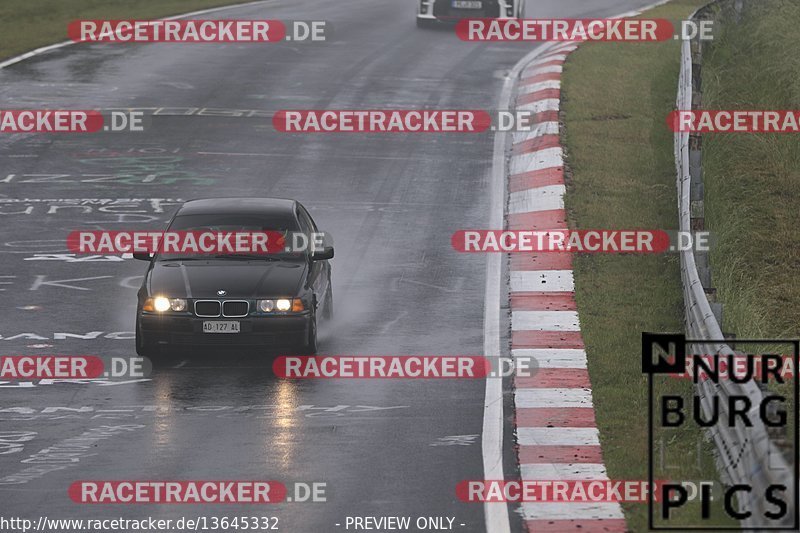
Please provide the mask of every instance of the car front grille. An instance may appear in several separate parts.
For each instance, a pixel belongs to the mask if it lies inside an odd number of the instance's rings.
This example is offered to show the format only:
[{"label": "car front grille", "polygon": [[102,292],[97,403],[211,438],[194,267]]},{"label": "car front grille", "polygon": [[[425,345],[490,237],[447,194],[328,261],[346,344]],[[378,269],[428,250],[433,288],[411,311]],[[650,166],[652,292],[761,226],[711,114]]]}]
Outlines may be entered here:
[{"label": "car front grille", "polygon": [[249,311],[249,302],[245,301],[224,301],[223,304],[223,316],[228,317],[244,317],[248,315]]},{"label": "car front grille", "polygon": [[216,317],[220,316],[220,302],[212,300],[199,300],[195,302],[195,312],[196,316],[201,317]]}]

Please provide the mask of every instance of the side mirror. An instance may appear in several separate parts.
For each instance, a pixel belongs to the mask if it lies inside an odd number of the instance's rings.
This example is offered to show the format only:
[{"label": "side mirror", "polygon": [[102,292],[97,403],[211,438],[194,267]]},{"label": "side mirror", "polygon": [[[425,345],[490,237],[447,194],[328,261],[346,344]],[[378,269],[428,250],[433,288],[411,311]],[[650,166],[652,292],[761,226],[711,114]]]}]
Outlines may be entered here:
[{"label": "side mirror", "polygon": [[311,261],[319,261],[332,259],[334,256],[334,248],[331,246],[325,246],[322,250],[314,251],[311,256]]},{"label": "side mirror", "polygon": [[133,252],[132,257],[137,260],[149,261],[152,259],[152,255],[148,252]]}]

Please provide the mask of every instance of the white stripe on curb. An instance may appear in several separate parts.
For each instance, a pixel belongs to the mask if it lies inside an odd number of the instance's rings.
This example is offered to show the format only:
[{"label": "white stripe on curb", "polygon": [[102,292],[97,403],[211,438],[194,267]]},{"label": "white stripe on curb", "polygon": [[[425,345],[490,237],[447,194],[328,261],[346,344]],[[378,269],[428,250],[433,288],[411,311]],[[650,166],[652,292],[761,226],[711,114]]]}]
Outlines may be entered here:
[{"label": "white stripe on curb", "polygon": [[530,446],[599,446],[599,442],[598,429],[593,427],[589,428],[542,428],[518,427],[517,432],[519,445]]},{"label": "white stripe on curb", "polygon": [[[511,158],[509,171],[511,175],[550,168],[557,168],[563,166],[563,151],[561,147],[554,147],[539,150],[534,152],[515,155]],[[564,187],[562,184],[558,187]]]},{"label": "white stripe on curb", "polygon": [[551,185],[547,186],[510,193],[508,214],[518,214],[549,210],[564,210],[564,204],[563,197],[566,191],[565,185]]},{"label": "white stripe on curb", "polygon": [[591,391],[587,389],[577,388],[520,388],[516,390],[515,398],[517,407],[524,408],[556,408],[579,407],[589,408],[593,406]]},{"label": "white stripe on curb", "polygon": [[558,99],[542,99],[529,103],[518,105],[516,109],[528,111],[535,113],[541,113],[547,111],[558,111],[560,103]]},{"label": "white stripe on curb", "polygon": [[608,480],[607,471],[604,464],[590,463],[531,463],[520,465],[522,478],[526,480]]},{"label": "white stripe on curb", "polygon": [[561,86],[561,82],[559,78],[559,80],[550,80],[538,82],[532,84],[520,85],[518,92],[518,96],[529,94],[544,90],[551,89],[555,89],[560,90]]},{"label": "white stripe on curb", "polygon": [[547,135],[559,135],[560,131],[558,122],[550,121],[536,124],[530,131],[522,132],[514,132],[513,136],[515,144]]},{"label": "white stripe on curb", "polygon": [[559,43],[555,46],[553,48],[550,55],[544,57],[549,57],[553,55],[564,53],[570,53],[578,48],[578,45],[570,42],[568,43]]},{"label": "white stripe on curb", "polygon": [[586,520],[617,519],[625,518],[619,503],[586,503],[564,502],[535,502],[533,503],[522,503],[522,509],[523,515],[526,520],[540,519],[555,520],[581,519]]},{"label": "white stripe on curb", "polygon": [[580,331],[579,321],[577,312],[573,311],[512,311],[512,330],[517,331],[525,330],[546,331]]},{"label": "white stripe on curb", "polygon": [[512,357],[533,357],[536,361],[539,368],[573,368],[583,369],[587,368],[587,364],[586,351],[579,349],[511,349]]},{"label": "white stripe on curb", "polygon": [[562,65],[549,65],[542,67],[535,67],[527,69],[523,72],[523,77],[528,78],[543,74],[554,73],[562,73],[563,69]]},{"label": "white stripe on curb", "polygon": [[565,61],[568,55],[567,53],[554,53],[530,63],[529,66],[533,66],[538,65],[552,61]]},{"label": "white stripe on curb", "polygon": [[574,280],[572,270],[547,270],[545,271],[510,271],[510,292],[574,292]]}]

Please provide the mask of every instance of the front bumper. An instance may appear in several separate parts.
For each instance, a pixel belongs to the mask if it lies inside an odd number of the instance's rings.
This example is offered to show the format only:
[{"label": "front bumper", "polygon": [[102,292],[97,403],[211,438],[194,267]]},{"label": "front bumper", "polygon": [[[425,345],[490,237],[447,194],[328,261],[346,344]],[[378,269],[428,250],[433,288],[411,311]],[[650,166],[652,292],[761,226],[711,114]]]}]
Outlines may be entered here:
[{"label": "front bumper", "polygon": [[417,18],[427,20],[436,20],[454,23],[461,19],[470,18],[491,18],[508,19],[514,17],[514,9],[512,0],[482,0],[482,9],[458,9],[452,7],[452,0],[418,0]]},{"label": "front bumper", "polygon": [[[221,345],[244,346],[266,346],[285,347],[303,344],[308,337],[312,319],[310,313],[294,315],[266,316],[251,316],[233,319],[220,318],[206,319],[188,316],[162,315],[139,313],[139,323],[142,334],[148,343],[172,345],[217,346]],[[240,333],[230,334],[203,333],[203,324],[204,320],[223,321],[238,321],[240,325]]]}]

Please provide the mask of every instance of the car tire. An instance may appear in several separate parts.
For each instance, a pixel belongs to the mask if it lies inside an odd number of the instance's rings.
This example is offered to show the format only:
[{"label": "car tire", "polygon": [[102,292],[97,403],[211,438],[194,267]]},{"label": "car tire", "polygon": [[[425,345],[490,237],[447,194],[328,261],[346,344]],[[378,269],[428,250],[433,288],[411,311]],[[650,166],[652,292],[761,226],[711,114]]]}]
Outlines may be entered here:
[{"label": "car tire", "polygon": [[137,321],[135,336],[135,345],[137,356],[152,358],[155,356],[160,355],[160,347],[152,343],[148,343]]},{"label": "car tire", "polygon": [[312,316],[309,328],[306,339],[302,347],[303,351],[303,355],[315,355],[318,349],[317,336],[317,325],[316,316]]},{"label": "car tire", "polygon": [[333,296],[332,291],[332,287],[329,277],[328,284],[328,289],[325,298],[322,314],[322,318],[326,321],[330,321],[334,318]]},{"label": "car tire", "polygon": [[416,24],[417,28],[424,29],[429,29],[433,27],[435,22],[429,19],[417,18],[416,19]]}]

